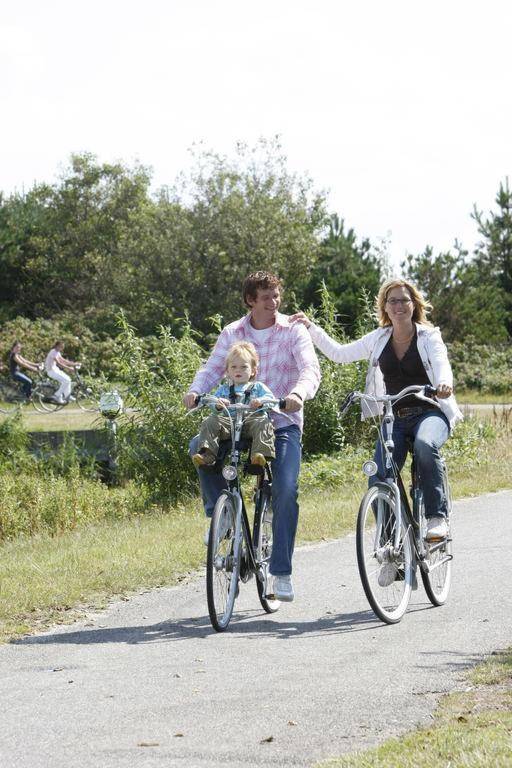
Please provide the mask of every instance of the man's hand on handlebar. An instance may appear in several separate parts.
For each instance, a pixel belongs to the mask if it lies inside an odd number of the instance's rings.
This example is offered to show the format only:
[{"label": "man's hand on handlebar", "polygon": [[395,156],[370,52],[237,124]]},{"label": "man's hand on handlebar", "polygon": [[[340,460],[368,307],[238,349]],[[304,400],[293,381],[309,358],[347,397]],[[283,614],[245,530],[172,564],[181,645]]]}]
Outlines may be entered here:
[{"label": "man's hand on handlebar", "polygon": [[290,413],[297,412],[301,410],[303,406],[303,402],[301,398],[297,395],[291,392],[285,399],[285,406],[284,411]]},{"label": "man's hand on handlebar", "polygon": [[196,405],[196,401],[199,394],[194,392],[189,392],[184,395],[183,399],[183,403],[185,407],[189,410],[193,409]]}]

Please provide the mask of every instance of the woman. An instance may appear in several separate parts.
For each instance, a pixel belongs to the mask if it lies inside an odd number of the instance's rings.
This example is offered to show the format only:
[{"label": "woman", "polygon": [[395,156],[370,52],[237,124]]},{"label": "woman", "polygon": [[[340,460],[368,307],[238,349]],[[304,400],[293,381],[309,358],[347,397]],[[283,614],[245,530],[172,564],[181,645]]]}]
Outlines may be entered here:
[{"label": "woman", "polygon": [[19,369],[22,367],[37,372],[39,369],[39,365],[24,358],[21,354],[22,345],[19,341],[15,341],[11,348],[9,355],[9,369],[11,378],[21,384],[22,391],[28,400],[32,392],[32,380]]},{"label": "woman", "polygon": [[[403,466],[407,452],[407,438],[412,439],[422,484],[427,522],[427,539],[446,537],[448,531],[446,522],[447,502],[443,490],[443,469],[439,450],[462,415],[453,396],[453,376],[446,349],[439,330],[427,320],[426,313],[431,307],[416,288],[405,280],[393,279],[382,284],[376,299],[376,311],[380,327],[352,343],[340,344],[331,338],[301,312],[294,315],[290,320],[303,323],[308,329],[314,343],[331,361],[346,363],[367,359],[369,363],[365,392],[376,395],[395,394],[410,385],[430,384],[436,388],[440,409],[409,395],[394,405],[395,418],[393,432],[394,449],[393,456],[399,468]],[[379,479],[385,478],[384,451],[378,441],[375,453]],[[377,407],[363,406],[363,418],[376,414]]]},{"label": "woman", "polygon": [[54,345],[46,357],[45,364],[46,371],[49,377],[59,382],[60,385],[52,399],[59,404],[62,405],[74,399],[71,395],[71,378],[60,368],[65,368],[72,371],[80,367],[79,363],[67,359],[63,357],[62,353],[64,349],[64,342],[59,340]]}]

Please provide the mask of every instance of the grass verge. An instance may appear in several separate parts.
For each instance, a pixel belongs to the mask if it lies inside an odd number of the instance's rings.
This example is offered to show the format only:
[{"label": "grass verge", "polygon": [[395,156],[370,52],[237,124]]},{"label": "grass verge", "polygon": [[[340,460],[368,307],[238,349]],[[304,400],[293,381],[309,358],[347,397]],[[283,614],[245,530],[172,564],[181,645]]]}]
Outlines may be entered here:
[{"label": "grass verge", "polygon": [[[36,411],[30,406],[25,406],[21,408],[22,421],[23,425],[26,430],[31,432],[48,431],[69,431],[95,429],[103,427],[103,420],[97,412],[91,413],[83,411],[75,407],[71,407],[67,406],[53,413],[40,413]],[[0,414],[0,422],[8,418],[8,415]]]},{"label": "grass verge", "polygon": [[[11,474],[3,478],[2,518],[6,542],[0,546],[0,638],[7,639],[57,621],[75,619],[80,605],[100,607],[111,597],[175,582],[180,577],[201,567],[206,552],[201,538],[206,524],[197,499],[166,512],[158,509],[147,512],[142,493],[134,486],[109,490],[103,486],[73,477],[55,478],[50,485],[42,478],[28,478],[24,485],[23,473],[17,477]],[[302,474],[301,509],[298,542],[336,538],[354,529],[356,514],[366,483],[360,467],[368,451],[346,451],[338,456],[323,456],[304,462]],[[506,432],[493,439],[482,439],[489,428],[470,423],[448,442],[446,449],[454,498],[512,487],[512,441]]]},{"label": "grass verge", "polygon": [[512,649],[497,652],[468,674],[468,685],[465,691],[446,695],[441,700],[434,716],[434,721],[431,727],[412,732],[399,739],[391,739],[377,748],[321,763],[322,768],[438,768],[443,765],[452,768],[506,768],[512,765]]}]

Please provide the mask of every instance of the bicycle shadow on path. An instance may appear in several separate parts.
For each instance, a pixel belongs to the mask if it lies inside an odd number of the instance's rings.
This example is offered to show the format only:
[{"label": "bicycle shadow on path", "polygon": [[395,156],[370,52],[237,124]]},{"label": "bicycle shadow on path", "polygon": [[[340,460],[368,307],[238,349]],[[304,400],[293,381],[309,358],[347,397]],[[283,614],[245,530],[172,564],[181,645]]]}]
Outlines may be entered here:
[{"label": "bicycle shadow on path", "polygon": [[[48,634],[23,638],[11,641],[15,645],[48,645],[52,644],[73,645],[86,645],[119,643],[130,645],[159,642],[173,642],[222,636],[211,627],[208,616],[202,616],[168,620],[154,624],[119,627],[102,627],[82,629],[78,631],[60,631],[54,634]],[[345,634],[370,630],[375,631],[387,627],[377,619],[371,610],[364,610],[346,614],[329,614],[313,620],[300,620],[278,621],[256,610],[245,610],[237,613],[223,637],[231,635],[243,635],[249,640],[266,639],[289,640],[295,638],[323,636],[330,634]],[[426,610],[429,606],[418,606],[417,610]]]}]

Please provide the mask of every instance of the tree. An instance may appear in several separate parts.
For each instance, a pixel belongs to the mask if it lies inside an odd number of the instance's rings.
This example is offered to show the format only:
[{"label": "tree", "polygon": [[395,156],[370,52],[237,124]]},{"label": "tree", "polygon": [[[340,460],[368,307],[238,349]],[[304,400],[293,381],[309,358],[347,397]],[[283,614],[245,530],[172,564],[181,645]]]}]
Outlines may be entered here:
[{"label": "tree", "polygon": [[480,343],[496,343],[506,340],[505,313],[502,290],[493,277],[477,261],[468,259],[468,253],[456,242],[454,252],[444,252],[435,256],[431,247],[427,247],[423,253],[417,256],[409,255],[401,265],[403,274],[419,287],[433,307],[431,320],[442,328],[445,341],[458,341],[470,336]]},{"label": "tree", "polygon": [[475,253],[475,261],[480,273],[486,275],[489,282],[494,281],[501,290],[495,298],[503,302],[505,314],[505,323],[509,337],[512,337],[512,195],[507,177],[504,183],[500,183],[499,189],[495,201],[498,207],[498,213],[490,212],[487,218],[475,206],[471,216],[477,224],[479,233],[484,239],[479,244]]},{"label": "tree", "polygon": [[356,323],[360,312],[361,294],[363,290],[373,296],[377,294],[385,265],[382,257],[374,251],[368,239],[363,239],[358,245],[354,229],[344,230],[344,221],[335,213],[329,218],[327,234],[320,245],[318,260],[311,270],[310,276],[299,295],[300,302],[303,306],[312,305],[319,308],[321,301],[321,292],[322,286],[326,287],[334,304],[334,309],[338,319],[352,330]]},{"label": "tree", "polygon": [[37,185],[25,195],[16,195],[0,202],[0,266],[6,268],[9,282],[4,283],[0,300],[3,315],[22,314],[29,317],[47,316],[67,311],[93,314],[111,311],[112,305],[121,306],[129,302],[133,272],[120,246],[128,231],[136,231],[136,221],[151,203],[148,198],[149,172],[141,166],[130,169],[120,164],[98,164],[93,154],[73,155],[58,183]]}]

